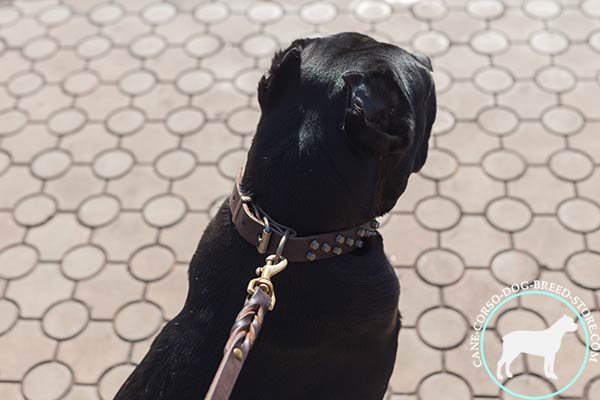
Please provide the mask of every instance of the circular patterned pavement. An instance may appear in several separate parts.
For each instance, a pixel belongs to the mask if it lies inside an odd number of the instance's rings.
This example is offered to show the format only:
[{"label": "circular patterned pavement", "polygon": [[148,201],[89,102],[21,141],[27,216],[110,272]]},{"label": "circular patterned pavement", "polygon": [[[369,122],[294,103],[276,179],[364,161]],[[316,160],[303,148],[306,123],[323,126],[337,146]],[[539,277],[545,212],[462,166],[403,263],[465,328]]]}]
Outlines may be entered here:
[{"label": "circular patterned pavement", "polygon": [[78,219],[85,225],[91,227],[100,227],[110,222],[116,218],[120,210],[120,206],[118,198],[108,195],[96,195],[98,196],[93,196],[85,200],[80,206],[78,210]]},{"label": "circular patterned pavement", "polygon": [[336,18],[337,12],[335,5],[329,2],[325,1],[318,1],[314,2],[308,3],[301,7],[300,14],[301,18],[307,22],[313,24],[324,24],[330,22]]},{"label": "circular patterned pavement", "polygon": [[136,56],[143,59],[146,58],[152,58],[156,57],[162,53],[166,49],[167,45],[165,39],[159,36],[155,35],[148,35],[140,37],[132,43],[131,48],[131,52]]},{"label": "circular patterned pavement", "polygon": [[114,133],[121,136],[129,135],[137,132],[142,128],[146,119],[143,111],[131,108],[125,108],[114,111],[110,116],[109,114],[106,125],[110,132]]},{"label": "circular patterned pavement", "polygon": [[415,212],[417,219],[427,228],[434,230],[443,230],[451,228],[459,221],[461,213],[459,207],[452,200],[440,197],[435,197],[426,199],[417,205]]},{"label": "circular patterned pavement", "polygon": [[572,281],[581,286],[596,290],[600,289],[600,277],[596,272],[596,267],[600,261],[600,253],[596,252],[585,251],[583,252],[574,254],[567,262],[566,269],[567,273]]},{"label": "circular patterned pavement", "polygon": [[67,135],[76,132],[84,126],[86,119],[86,114],[82,110],[75,108],[68,108],[59,110],[52,115],[48,121],[48,127],[51,132],[59,136]]},{"label": "circular patterned pavement", "polygon": [[456,400],[467,400],[471,399],[471,395],[469,387],[465,381],[455,375],[440,373],[428,377],[420,384],[418,392],[421,400],[436,400],[446,397]]},{"label": "circular patterned pavement", "polygon": [[41,12],[38,17],[39,21],[48,26],[55,26],[65,22],[73,15],[72,11],[69,7],[65,6],[56,6],[52,7],[49,7]]},{"label": "circular patterned pavement", "polygon": [[182,150],[172,150],[160,156],[157,160],[155,166],[156,171],[162,176],[169,179],[179,179],[191,173],[197,163],[194,154],[188,151]]},{"label": "circular patterned pavement", "polygon": [[120,79],[119,84],[120,89],[127,94],[132,95],[140,95],[149,91],[156,83],[156,78],[151,72],[142,70],[134,70],[128,73],[127,73]]},{"label": "circular patterned pavement", "polygon": [[23,381],[23,392],[27,399],[32,400],[59,400],[69,390],[73,377],[69,368],[63,364],[56,362],[47,362],[38,365],[28,372]]},{"label": "circular patterned pavement", "polygon": [[568,228],[578,232],[592,232],[600,227],[600,207],[591,201],[584,199],[577,198],[567,200],[558,207],[557,214],[560,222]]},{"label": "circular patterned pavement", "polygon": [[280,19],[284,14],[284,9],[279,5],[275,3],[264,3],[262,2],[251,5],[248,9],[247,14],[250,20],[256,23],[268,24],[276,21]]},{"label": "circular patterned pavement", "polygon": [[222,2],[218,3],[208,3],[199,5],[196,9],[194,15],[197,20],[203,23],[207,24],[216,23],[221,21],[227,18],[230,12],[228,7],[225,3]]},{"label": "circular patterned pavement", "polygon": [[556,107],[546,111],[542,117],[542,122],[547,129],[554,133],[561,135],[570,135],[579,131],[584,124],[583,116],[577,110],[567,107]]},{"label": "circular patterned pavement", "polygon": [[[454,347],[461,343],[465,339],[467,332],[467,323],[462,315],[456,311],[449,308],[434,308],[423,313],[418,321],[417,328],[426,343],[435,348],[445,349]],[[440,327],[445,327],[445,329],[440,329]]]},{"label": "circular patterned pavement", "polygon": [[213,36],[201,35],[202,36],[191,37],[185,44],[185,48],[190,55],[198,58],[205,57],[214,53],[220,48],[221,43],[219,39]]},{"label": "circular patterned pavement", "polygon": [[158,245],[153,245],[153,246],[142,248],[135,253],[130,261],[130,268],[133,275],[137,278],[144,281],[149,281],[158,280],[168,273],[175,263],[175,256],[169,248]]},{"label": "circular patterned pavement", "polygon": [[495,19],[500,16],[501,16],[505,8],[502,1],[496,0],[472,0],[467,3],[466,9],[469,14],[476,18],[481,19]]},{"label": "circular patterned pavement", "polygon": [[38,155],[33,161],[31,165],[31,170],[35,176],[41,179],[52,179],[57,177],[66,172],[70,166],[71,162],[71,156],[66,152],[61,150],[53,149]]},{"label": "circular patterned pavement", "polygon": [[196,132],[201,128],[205,121],[205,116],[201,111],[189,108],[182,108],[175,111],[167,117],[166,124],[170,131],[178,135],[188,135]]},{"label": "circular patterned pavement", "polygon": [[501,93],[511,88],[514,83],[514,79],[508,71],[504,69],[496,67],[486,67],[478,72],[474,77],[474,82],[481,90],[493,93]]},{"label": "circular patterned pavement", "polygon": [[541,54],[554,55],[564,52],[568,46],[568,40],[560,31],[538,31],[530,39],[530,44],[533,49]]},{"label": "circular patterned pavement", "polygon": [[24,46],[22,50],[25,57],[32,61],[38,61],[42,60],[47,59],[54,55],[58,49],[59,45],[56,40],[49,37],[38,37],[40,38],[35,38],[30,41]]},{"label": "circular patterned pavement", "polygon": [[66,92],[72,95],[84,95],[94,91],[98,87],[99,83],[99,78],[96,74],[89,71],[79,71],[67,77],[63,83],[63,87]]},{"label": "circular patterned pavement", "polygon": [[532,219],[532,213],[526,203],[520,200],[506,197],[497,199],[490,203],[486,210],[486,215],[491,224],[501,230],[512,232],[521,230],[528,226]]},{"label": "circular patterned pavement", "polygon": [[119,149],[114,149],[101,154],[94,162],[93,167],[94,171],[101,177],[105,179],[115,179],[127,173],[134,163],[134,158],[129,152]]},{"label": "circular patterned pavement", "polygon": [[151,225],[159,227],[164,227],[172,225],[176,223],[183,218],[187,208],[184,200],[177,196],[173,195],[164,195],[153,199],[146,204],[143,209],[143,215],[147,222]]},{"label": "circular patterned pavement", "polygon": [[145,339],[149,337],[157,331],[162,321],[162,313],[160,309],[153,304],[146,302],[138,302],[127,305],[116,314],[114,322],[116,332],[125,339],[131,341],[137,341]]},{"label": "circular patterned pavement", "polygon": [[559,93],[568,91],[574,87],[576,83],[576,77],[567,68],[556,66],[551,66],[542,69],[536,76],[536,81],[540,87],[550,92],[555,92]]},{"label": "circular patterned pavement", "polygon": [[198,70],[193,69],[185,72],[177,78],[176,84],[178,89],[184,93],[191,94],[189,95],[199,94],[209,89],[213,83],[214,79],[212,75],[206,71]]},{"label": "circular patterned pavement", "polygon": [[8,83],[7,87],[10,93],[16,97],[24,97],[33,94],[41,88],[44,82],[44,78],[39,73],[27,71],[16,75],[11,78]]},{"label": "circular patterned pavement", "polygon": [[515,112],[510,109],[506,108],[495,107],[482,111],[478,117],[478,122],[485,131],[491,134],[501,136],[509,134],[515,130],[519,123],[518,117]]},{"label": "circular patterned pavement", "polygon": [[483,31],[474,35],[471,41],[471,44],[474,50],[480,53],[489,55],[500,54],[506,51],[509,46],[509,42],[505,35],[500,32],[494,31]]},{"label": "circular patterned pavement", "polygon": [[18,244],[4,249],[0,251],[0,277],[6,279],[13,279],[22,277],[32,270],[35,266],[38,260],[38,253],[36,249],[26,244]]},{"label": "circular patterned pavement", "polygon": [[75,336],[83,330],[89,319],[88,310],[84,304],[76,301],[65,301],[54,305],[49,309],[45,313],[42,321],[42,325],[45,333],[52,338],[59,340],[67,339]]},{"label": "circular patterned pavement", "polygon": [[65,276],[74,280],[81,280],[89,278],[96,274],[103,267],[106,260],[106,255],[100,248],[90,245],[84,245],[71,249],[64,257],[61,264],[61,268]]},{"label": "circular patterned pavement", "polygon": [[458,281],[463,274],[465,267],[463,262],[458,255],[450,251],[443,249],[433,249],[422,254],[417,261],[416,265],[417,271],[422,278],[430,284],[443,286],[452,284]]},{"label": "circular patterned pavement", "polygon": [[23,380],[23,392],[28,399],[33,400],[56,400],[61,398],[69,390],[73,377],[69,369],[66,365],[52,361],[40,364],[36,366],[26,374]]},{"label": "circular patterned pavement", "polygon": [[505,180],[507,181],[516,179],[524,173],[527,167],[526,163],[518,153],[505,150],[498,150],[492,152],[485,156],[483,160],[482,166],[485,172],[492,177],[499,180]]},{"label": "circular patterned pavement", "polygon": [[492,274],[502,283],[506,285],[511,285],[515,283],[528,281],[528,282],[538,277],[540,269],[537,261],[530,255],[521,251],[515,250],[507,250],[496,255],[493,259],[491,265]]},{"label": "circular patterned pavement", "polygon": [[154,25],[161,25],[165,24],[173,19],[177,15],[177,10],[174,5],[167,3],[158,3],[154,4],[151,4],[143,10],[142,15],[143,19],[147,22]]},{"label": "circular patterned pavement", "polygon": [[18,132],[24,127],[27,122],[27,117],[22,111],[14,110],[8,110],[0,112],[0,137],[10,135]]},{"label": "circular patterned pavement", "polygon": [[428,160],[421,172],[425,176],[432,179],[441,180],[445,179],[453,175],[453,173],[458,169],[458,163],[455,157],[451,153],[434,149],[429,152]]},{"label": "circular patterned pavement", "polygon": [[0,321],[0,335],[1,335],[7,332],[13,327],[17,320],[19,315],[19,310],[16,304],[10,300],[4,299],[0,299],[0,313],[3,317]]},{"label": "circular patterned pavement", "polygon": [[87,38],[86,38],[79,43],[76,49],[78,55],[85,59],[94,59],[99,58],[106,54],[111,48],[111,42],[108,38],[101,36],[92,36]]},{"label": "circular patterned pavement", "polygon": [[99,393],[102,400],[109,400],[113,399],[116,394],[118,389],[124,380],[127,379],[134,369],[134,365],[127,364],[129,365],[119,365],[115,367],[110,369],[103,375],[98,384]]},{"label": "circular patterned pavement", "polygon": [[21,200],[14,210],[14,219],[20,224],[26,226],[34,226],[42,224],[50,219],[55,214],[57,207],[56,201],[50,196],[42,194],[36,194]]},{"label": "circular patterned pavement", "polygon": [[578,181],[583,180],[593,173],[594,168],[593,161],[587,156],[581,152],[569,150],[562,150],[552,156],[548,163],[551,170],[557,177],[571,181]]},{"label": "circular patterned pavement", "polygon": [[413,39],[412,43],[414,48],[419,51],[429,55],[434,55],[443,54],[449,48],[450,44],[450,40],[443,33],[434,31],[427,31],[429,32],[418,33]]}]

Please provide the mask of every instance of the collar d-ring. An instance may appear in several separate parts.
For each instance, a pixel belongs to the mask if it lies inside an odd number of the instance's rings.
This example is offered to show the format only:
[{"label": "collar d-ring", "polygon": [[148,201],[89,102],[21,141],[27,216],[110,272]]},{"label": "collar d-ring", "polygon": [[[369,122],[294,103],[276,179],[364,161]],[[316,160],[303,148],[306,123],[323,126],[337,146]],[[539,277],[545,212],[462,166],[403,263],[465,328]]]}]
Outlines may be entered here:
[{"label": "collar d-ring", "polygon": [[275,254],[276,257],[275,262],[279,262],[282,257],[283,251],[285,247],[290,231],[286,229],[280,240],[277,247]]}]

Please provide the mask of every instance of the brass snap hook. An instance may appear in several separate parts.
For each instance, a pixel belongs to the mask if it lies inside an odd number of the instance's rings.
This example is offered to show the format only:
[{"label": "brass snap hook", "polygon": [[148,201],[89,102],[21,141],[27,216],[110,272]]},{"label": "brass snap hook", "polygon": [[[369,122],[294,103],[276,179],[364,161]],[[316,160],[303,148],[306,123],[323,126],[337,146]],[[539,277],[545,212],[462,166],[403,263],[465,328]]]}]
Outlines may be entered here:
[{"label": "brass snap hook", "polygon": [[271,302],[269,306],[271,312],[274,308],[276,300],[273,283],[272,284],[271,278],[278,273],[284,270],[287,266],[288,262],[286,258],[281,258],[278,263],[273,263],[277,255],[271,255],[266,258],[264,266],[257,268],[256,272],[259,277],[251,280],[248,285],[247,291],[249,295],[253,295],[258,287],[271,297]]},{"label": "brass snap hook", "polygon": [[256,273],[259,273],[261,278],[265,278],[270,280],[273,276],[284,270],[287,266],[287,258],[281,258],[277,263],[274,263],[277,257],[276,255],[271,255],[266,258],[266,264],[258,269]]},{"label": "brass snap hook", "polygon": [[248,285],[247,292],[251,297],[259,287],[262,290],[271,297],[271,302],[269,308],[270,312],[273,310],[276,302],[274,287],[271,278],[275,275],[284,270],[287,266],[288,262],[286,258],[282,256],[283,251],[289,234],[289,230],[286,230],[281,238],[275,253],[267,257],[263,266],[256,269],[256,273],[258,277],[251,280]]}]

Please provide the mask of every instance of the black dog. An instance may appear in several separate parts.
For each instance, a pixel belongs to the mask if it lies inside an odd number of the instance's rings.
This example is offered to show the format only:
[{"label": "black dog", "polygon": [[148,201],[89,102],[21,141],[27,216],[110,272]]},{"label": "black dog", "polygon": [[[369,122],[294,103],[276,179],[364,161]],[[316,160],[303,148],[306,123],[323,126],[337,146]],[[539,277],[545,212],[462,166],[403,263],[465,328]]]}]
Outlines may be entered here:
[{"label": "black dog", "polygon": [[[436,112],[436,100],[429,59],[357,33],[344,33],[322,38],[295,40],[289,48],[275,55],[270,70],[259,83],[258,96],[262,114],[247,161],[241,186],[275,221],[293,228],[300,236],[330,232],[359,225],[389,211],[406,188],[410,174],[419,170],[426,160],[429,136]],[[267,315],[264,327],[241,373],[231,398],[265,400],[304,399],[382,399],[394,365],[400,321],[397,309],[399,293],[398,280],[383,251],[382,239],[378,234],[366,239],[363,249],[321,261],[292,263],[273,280],[277,291],[277,307]],[[205,395],[221,359],[230,328],[243,303],[247,285],[257,267],[263,265],[265,256],[237,233],[226,201],[203,234],[189,269],[189,292],[184,308],[159,334],[145,358],[117,393],[116,400],[199,400]]]}]

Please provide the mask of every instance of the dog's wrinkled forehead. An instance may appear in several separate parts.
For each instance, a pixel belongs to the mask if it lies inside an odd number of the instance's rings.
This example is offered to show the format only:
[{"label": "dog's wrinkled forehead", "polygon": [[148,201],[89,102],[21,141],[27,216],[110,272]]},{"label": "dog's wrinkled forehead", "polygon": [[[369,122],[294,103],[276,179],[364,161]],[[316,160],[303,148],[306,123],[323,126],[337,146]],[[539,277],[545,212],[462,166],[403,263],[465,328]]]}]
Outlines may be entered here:
[{"label": "dog's wrinkled forehead", "polygon": [[358,72],[366,72],[375,69],[388,69],[394,72],[398,79],[404,83],[404,87],[409,91],[420,92],[427,89],[431,64],[427,57],[418,53],[412,54],[392,44],[379,42],[368,36],[357,33],[348,32],[325,37],[307,40],[302,51],[301,75],[305,81],[330,85],[334,84],[338,87],[344,85],[341,76],[349,71]]}]

